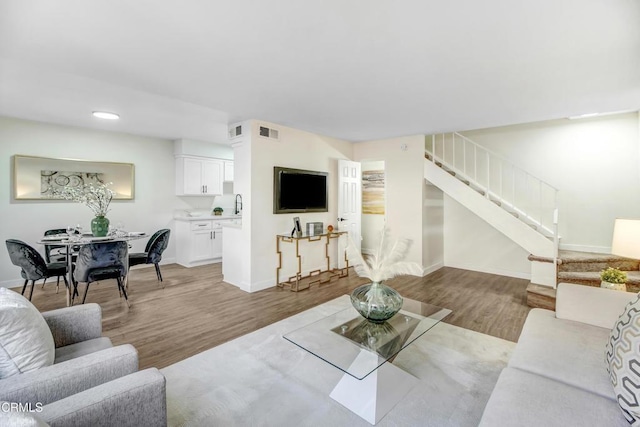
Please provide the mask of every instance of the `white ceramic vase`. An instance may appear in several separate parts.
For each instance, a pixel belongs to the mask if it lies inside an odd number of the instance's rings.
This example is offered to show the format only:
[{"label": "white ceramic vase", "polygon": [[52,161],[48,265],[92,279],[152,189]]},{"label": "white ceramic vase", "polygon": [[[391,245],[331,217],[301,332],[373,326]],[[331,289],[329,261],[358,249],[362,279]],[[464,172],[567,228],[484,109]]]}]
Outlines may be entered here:
[{"label": "white ceramic vase", "polygon": [[626,284],[624,283],[619,284],[617,283],[612,283],[604,281],[601,281],[601,288],[612,289],[610,290],[626,291]]}]

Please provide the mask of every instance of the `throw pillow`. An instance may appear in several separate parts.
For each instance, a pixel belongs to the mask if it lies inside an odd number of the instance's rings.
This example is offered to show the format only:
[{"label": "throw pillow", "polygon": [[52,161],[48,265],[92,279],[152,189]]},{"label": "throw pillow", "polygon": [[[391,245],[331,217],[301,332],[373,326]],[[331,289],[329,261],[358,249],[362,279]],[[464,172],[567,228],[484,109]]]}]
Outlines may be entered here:
[{"label": "throw pillow", "polygon": [[21,295],[5,288],[0,288],[0,379],[53,364],[55,356],[55,347],[52,334],[44,318],[34,306],[25,298]]},{"label": "throw pillow", "polygon": [[640,294],[637,299],[629,303],[622,314],[615,323],[606,346],[605,358],[607,370],[613,385],[615,395],[625,417],[631,425],[640,426]]}]

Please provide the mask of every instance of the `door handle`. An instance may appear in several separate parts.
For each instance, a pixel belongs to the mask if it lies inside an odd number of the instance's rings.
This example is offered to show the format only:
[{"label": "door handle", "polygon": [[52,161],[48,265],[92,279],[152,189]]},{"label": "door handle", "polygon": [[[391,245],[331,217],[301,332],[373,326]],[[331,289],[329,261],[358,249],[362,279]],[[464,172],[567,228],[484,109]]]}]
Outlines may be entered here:
[{"label": "door handle", "polygon": [[336,219],[341,222],[343,221],[346,221],[347,219],[339,217],[339,218]]}]

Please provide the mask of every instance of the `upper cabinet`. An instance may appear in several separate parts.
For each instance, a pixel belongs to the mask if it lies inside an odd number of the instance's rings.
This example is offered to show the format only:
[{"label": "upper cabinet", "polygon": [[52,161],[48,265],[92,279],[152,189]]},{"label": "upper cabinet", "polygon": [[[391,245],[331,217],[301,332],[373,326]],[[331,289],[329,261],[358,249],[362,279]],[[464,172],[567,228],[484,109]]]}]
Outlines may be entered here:
[{"label": "upper cabinet", "polygon": [[224,178],[224,166],[225,161],[217,159],[183,156],[176,156],[176,195],[219,195],[223,193],[222,183]]},{"label": "upper cabinet", "polygon": [[234,179],[234,163],[233,161],[225,160],[224,163],[224,179],[222,179],[226,182],[232,182]]}]

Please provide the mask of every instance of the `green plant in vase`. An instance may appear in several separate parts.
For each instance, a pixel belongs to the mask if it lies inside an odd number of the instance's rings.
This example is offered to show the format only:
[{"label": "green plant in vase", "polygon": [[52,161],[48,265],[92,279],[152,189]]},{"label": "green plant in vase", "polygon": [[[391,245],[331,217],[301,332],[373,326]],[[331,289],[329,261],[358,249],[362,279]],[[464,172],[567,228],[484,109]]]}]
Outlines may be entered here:
[{"label": "green plant in vase", "polygon": [[609,289],[626,291],[626,283],[628,278],[625,272],[613,267],[609,267],[600,272],[601,283],[601,287]]},{"label": "green plant in vase", "polygon": [[91,226],[92,234],[97,237],[102,237],[107,235],[109,226],[109,219],[105,216],[109,210],[109,206],[115,192],[107,187],[112,183],[101,183],[95,184],[91,183],[76,187],[65,187],[53,191],[52,196],[65,199],[84,204],[92,210],[95,216],[91,222]]},{"label": "green plant in vase", "polygon": [[390,241],[386,227],[380,233],[378,249],[372,254],[364,257],[349,236],[346,251],[349,262],[360,277],[367,277],[373,282],[360,286],[351,293],[351,301],[353,306],[363,317],[372,322],[381,323],[392,317],[402,308],[403,300],[399,293],[382,282],[400,275],[422,275],[422,268],[418,263],[402,261],[406,255],[411,243],[410,239],[398,239],[393,242]]}]

